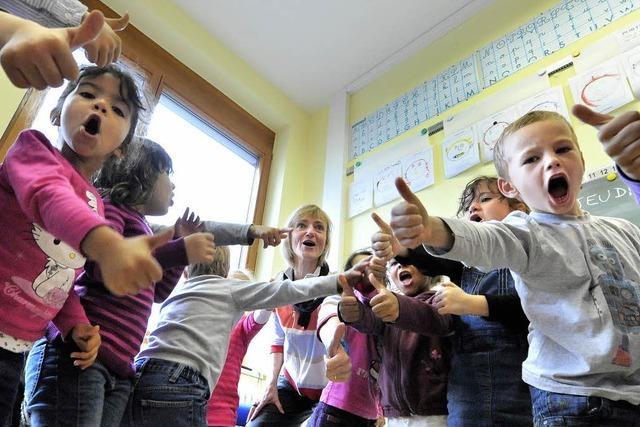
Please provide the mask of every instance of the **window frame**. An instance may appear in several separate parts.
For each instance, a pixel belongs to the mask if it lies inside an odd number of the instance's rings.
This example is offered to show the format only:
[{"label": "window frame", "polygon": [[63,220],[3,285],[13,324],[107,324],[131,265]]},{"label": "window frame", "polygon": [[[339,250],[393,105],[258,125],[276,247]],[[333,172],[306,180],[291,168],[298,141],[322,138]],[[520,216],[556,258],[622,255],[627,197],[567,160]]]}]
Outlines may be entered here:
[{"label": "window frame", "polygon": [[[118,33],[122,41],[122,54],[135,66],[144,71],[148,78],[143,89],[152,111],[163,92],[181,102],[187,108],[207,121],[235,142],[258,157],[258,187],[254,204],[252,224],[262,224],[275,137],[275,133],[212,85],[174,57],[131,24],[123,31]],[[29,88],[0,139],[0,159],[4,157],[7,151],[21,130],[29,127],[44,98],[44,92]],[[82,0],[91,9],[101,10],[107,17],[119,15],[99,0]],[[255,271],[258,242],[251,246],[247,255],[246,267]]]}]

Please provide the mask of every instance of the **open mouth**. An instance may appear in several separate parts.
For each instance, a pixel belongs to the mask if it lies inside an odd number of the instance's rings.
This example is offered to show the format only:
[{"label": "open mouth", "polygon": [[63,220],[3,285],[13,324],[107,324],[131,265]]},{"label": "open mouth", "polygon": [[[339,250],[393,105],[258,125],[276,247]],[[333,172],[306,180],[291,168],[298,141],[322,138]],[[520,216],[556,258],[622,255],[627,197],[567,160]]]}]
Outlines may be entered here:
[{"label": "open mouth", "polygon": [[470,215],[469,220],[475,222],[482,222],[482,218],[476,213]]},{"label": "open mouth", "polygon": [[86,132],[91,135],[96,135],[100,132],[101,120],[99,116],[94,114],[92,114],[83,125]]},{"label": "open mouth", "polygon": [[565,200],[568,196],[568,192],[569,188],[568,182],[565,176],[561,175],[557,175],[550,178],[548,182],[548,191],[551,197],[556,201],[561,202]]},{"label": "open mouth", "polygon": [[401,271],[398,276],[399,279],[402,284],[406,286],[409,286],[411,283],[412,276],[410,272],[406,271]]},{"label": "open mouth", "polygon": [[311,247],[315,247],[316,245],[316,243],[314,241],[310,240],[305,240],[302,242],[304,246]]}]

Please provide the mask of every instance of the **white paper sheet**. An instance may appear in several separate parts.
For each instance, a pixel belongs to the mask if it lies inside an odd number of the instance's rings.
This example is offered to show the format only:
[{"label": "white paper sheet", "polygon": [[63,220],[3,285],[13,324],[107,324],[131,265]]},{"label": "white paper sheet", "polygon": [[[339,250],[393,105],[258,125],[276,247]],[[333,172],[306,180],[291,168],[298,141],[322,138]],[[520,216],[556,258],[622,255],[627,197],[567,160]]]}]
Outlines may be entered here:
[{"label": "white paper sheet", "polygon": [[453,134],[453,135],[446,137],[442,144],[442,151],[445,175],[448,179],[466,170],[480,162],[479,151],[478,145],[473,128],[467,128]]},{"label": "white paper sheet", "polygon": [[558,86],[555,86],[548,89],[522,101],[518,105],[518,115],[521,116],[531,111],[537,110],[544,111],[551,111],[556,112],[564,116],[568,121],[570,118],[562,87]]},{"label": "white paper sheet", "polygon": [[399,197],[399,195],[395,186],[395,179],[400,176],[402,176],[402,166],[400,161],[395,161],[380,168],[375,174],[374,181],[374,205],[378,207],[387,203]]},{"label": "white paper sheet", "polygon": [[621,68],[617,59],[613,59],[595,67],[570,79],[569,83],[575,103],[583,104],[601,113],[606,113],[614,110],[632,101],[633,97],[625,76]]},{"label": "white paper sheet", "polygon": [[349,192],[349,218],[353,217],[370,209],[373,205],[373,179],[370,177],[364,177],[359,181],[355,181],[350,185]]},{"label": "white paper sheet", "polygon": [[408,182],[409,186],[413,192],[418,191],[433,185],[435,181],[433,155],[433,149],[430,147],[419,152],[403,157],[401,160],[403,175],[404,179]]},{"label": "white paper sheet", "polygon": [[479,121],[475,126],[475,128],[482,154],[482,161],[487,162],[493,160],[493,149],[503,130],[519,117],[517,106],[514,106],[491,115],[484,119]]}]

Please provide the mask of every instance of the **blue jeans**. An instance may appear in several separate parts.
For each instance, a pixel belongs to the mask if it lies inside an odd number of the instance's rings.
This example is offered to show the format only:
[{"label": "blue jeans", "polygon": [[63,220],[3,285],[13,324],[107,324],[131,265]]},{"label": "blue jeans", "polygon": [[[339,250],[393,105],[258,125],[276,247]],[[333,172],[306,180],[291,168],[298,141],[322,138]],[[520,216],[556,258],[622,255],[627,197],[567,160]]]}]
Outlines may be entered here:
[{"label": "blue jeans", "polygon": [[37,342],[32,349],[27,360],[25,396],[26,402],[26,409],[33,425],[42,426],[70,425],[77,426],[120,426],[132,388],[133,379],[116,377],[103,365],[97,362],[85,370],[75,367],[69,353],[75,350],[73,345],[57,339],[50,343],[45,338]]},{"label": "blue jeans", "polygon": [[530,386],[533,405],[534,423],[535,427],[575,426],[614,427],[623,426],[627,427],[640,426],[640,405],[634,405],[625,401],[616,401],[600,397],[572,395],[549,392]]},{"label": "blue jeans", "polygon": [[136,376],[133,393],[130,400],[126,422],[136,427],[147,426],[151,427],[164,426],[186,427],[191,426],[207,426],[206,413],[206,408],[210,393],[207,381],[197,370],[183,364],[159,359],[150,358],[136,361]]},{"label": "blue jeans", "polygon": [[498,330],[476,330],[454,339],[454,351],[452,357],[448,385],[448,425],[452,427],[471,426],[476,427],[500,425],[517,426],[532,426],[531,399],[528,387],[521,379],[521,365],[527,354],[526,337],[506,334]]},{"label": "blue jeans", "polygon": [[300,426],[311,414],[317,402],[310,399],[305,396],[301,395],[292,387],[284,376],[279,376],[277,385],[278,393],[278,397],[284,410],[285,414],[280,413],[276,406],[272,404],[266,405],[260,412],[256,418],[247,424],[250,427],[264,427],[268,426],[279,427],[289,427]]},{"label": "blue jeans", "polygon": [[21,373],[24,365],[24,353],[16,353],[0,348],[0,426],[4,426],[6,421],[12,418],[13,409],[19,387]]},{"label": "blue jeans", "polygon": [[307,423],[307,427],[372,427],[376,425],[376,420],[370,420],[356,415],[320,401],[317,405]]}]

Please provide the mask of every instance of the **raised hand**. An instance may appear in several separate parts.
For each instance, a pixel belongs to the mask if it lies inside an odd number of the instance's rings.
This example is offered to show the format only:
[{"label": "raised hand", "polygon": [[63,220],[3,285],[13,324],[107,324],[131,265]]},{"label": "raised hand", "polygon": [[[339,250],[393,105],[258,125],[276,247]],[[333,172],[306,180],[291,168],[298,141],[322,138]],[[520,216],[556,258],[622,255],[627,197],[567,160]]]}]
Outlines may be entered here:
[{"label": "raised hand", "polygon": [[96,38],[88,43],[84,46],[87,59],[98,66],[103,67],[118,60],[121,52],[121,39],[116,33],[125,29],[129,23],[129,16],[126,12],[121,18],[105,18],[104,23],[101,30]]},{"label": "raised hand", "polygon": [[379,318],[385,322],[393,322],[399,317],[399,304],[397,296],[393,292],[389,291],[386,287],[374,274],[370,274],[369,279],[371,283],[378,292],[379,293],[370,300],[370,305],[374,314]]},{"label": "raised hand", "polygon": [[387,261],[376,256],[371,258],[369,264],[369,268],[370,272],[374,275],[382,282],[386,276],[387,272]]},{"label": "raised hand", "polygon": [[357,263],[350,269],[341,274],[351,287],[355,287],[362,282],[365,277],[365,273],[369,265],[371,257],[368,256]]},{"label": "raised hand", "polygon": [[97,357],[99,347],[101,343],[101,338],[99,332],[100,329],[98,325],[93,326],[89,324],[78,324],[72,329],[71,334],[72,338],[80,350],[80,352],[72,352],[70,356],[74,361],[74,366],[78,367],[83,370],[91,366]]},{"label": "raised hand", "polygon": [[630,111],[622,114],[616,117],[609,115],[596,112],[583,105],[576,104],[572,109],[574,115],[583,122],[593,126],[599,129],[598,138],[601,142],[605,151],[614,161],[627,176],[635,180],[640,180],[640,113],[636,111]]},{"label": "raised hand", "polygon": [[395,182],[396,187],[403,200],[392,208],[391,215],[390,227],[401,245],[407,248],[414,248],[427,241],[430,236],[429,221],[429,216],[426,210],[418,198],[410,189],[406,182],[402,178],[398,177]]},{"label": "raised hand", "polygon": [[287,238],[292,230],[291,228],[280,228],[258,225],[251,225],[249,233],[250,237],[254,239],[259,239],[263,240],[263,248],[267,248],[269,246],[278,246],[283,239]]},{"label": "raised hand", "polygon": [[342,291],[341,300],[338,306],[340,317],[344,322],[353,323],[360,320],[361,314],[360,304],[355,295],[352,287],[345,276],[341,274],[338,279],[342,287]]},{"label": "raised hand", "polygon": [[100,33],[105,21],[101,11],[92,11],[86,17],[80,26],[71,28],[48,29],[30,21],[17,18],[1,12],[0,33],[0,45],[4,45],[0,51],[0,62],[8,77],[15,86],[22,88],[32,87],[42,90],[49,86],[56,87],[61,86],[65,78],[71,80],[76,79],[79,72],[77,64],[72,55],[72,51],[93,41]]},{"label": "raised hand", "polygon": [[183,213],[182,217],[179,217],[174,226],[174,238],[189,236],[188,235],[204,231],[204,225],[199,216],[198,216],[187,207]]},{"label": "raised hand", "polygon": [[462,315],[474,315],[489,316],[488,305],[486,299],[483,295],[471,295],[467,293],[459,287],[450,281],[442,282],[434,297],[434,302],[439,314],[443,315],[447,314]]},{"label": "raised hand", "polygon": [[137,294],[141,290],[149,287],[162,278],[162,268],[152,255],[153,250],[169,241],[173,234],[173,229],[169,229],[159,234],[151,236],[140,236],[126,239],[107,226],[101,226],[93,229],[85,238],[82,243],[82,250],[89,258],[97,262],[101,270],[104,285],[109,291],[118,296]]},{"label": "raised hand", "polygon": [[214,258],[214,238],[212,234],[207,232],[202,232],[200,233],[190,234],[184,238],[185,247],[189,264],[204,263],[211,263]]},{"label": "raised hand", "polygon": [[379,228],[379,231],[373,234],[371,238],[372,247],[375,256],[385,261],[389,261],[396,255],[400,253],[405,249],[394,235],[390,226],[375,212],[370,215]]},{"label": "raised hand", "polygon": [[335,329],[334,335],[327,349],[328,355],[325,359],[326,365],[326,375],[329,380],[336,382],[344,382],[348,380],[351,374],[352,367],[350,359],[342,344],[342,339],[344,338],[346,327],[344,323],[339,323]]}]

